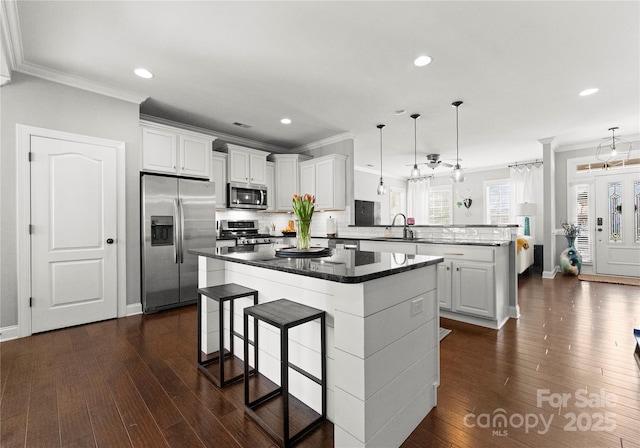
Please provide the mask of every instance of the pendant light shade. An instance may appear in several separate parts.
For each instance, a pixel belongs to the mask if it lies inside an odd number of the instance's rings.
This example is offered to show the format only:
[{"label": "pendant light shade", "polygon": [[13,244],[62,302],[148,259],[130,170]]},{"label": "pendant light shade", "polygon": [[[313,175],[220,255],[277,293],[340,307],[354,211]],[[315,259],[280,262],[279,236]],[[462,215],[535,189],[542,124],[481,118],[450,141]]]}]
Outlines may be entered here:
[{"label": "pendant light shade", "polygon": [[617,127],[612,127],[608,129],[612,134],[610,139],[605,139],[598,147],[596,151],[596,159],[604,163],[603,168],[607,169],[608,168],[620,165],[624,165],[630,158],[632,144],[614,135],[619,128]]},{"label": "pendant light shade", "polygon": [[456,101],[452,103],[452,106],[456,108],[456,163],[450,177],[453,183],[458,183],[463,182],[465,177],[459,162],[459,143],[458,114],[458,110],[459,106],[464,103],[461,101]]},{"label": "pendant light shade", "polygon": [[377,189],[377,193],[378,195],[382,195],[386,194],[387,190],[387,189],[383,182],[382,171],[382,151],[383,147],[382,130],[385,126],[384,124],[383,124],[376,125],[380,132],[380,183]]},{"label": "pendant light shade", "polygon": [[421,116],[418,114],[414,114],[410,116],[414,121],[414,164],[410,174],[410,178],[414,179],[419,178],[421,174],[419,169],[417,165],[417,119]]}]

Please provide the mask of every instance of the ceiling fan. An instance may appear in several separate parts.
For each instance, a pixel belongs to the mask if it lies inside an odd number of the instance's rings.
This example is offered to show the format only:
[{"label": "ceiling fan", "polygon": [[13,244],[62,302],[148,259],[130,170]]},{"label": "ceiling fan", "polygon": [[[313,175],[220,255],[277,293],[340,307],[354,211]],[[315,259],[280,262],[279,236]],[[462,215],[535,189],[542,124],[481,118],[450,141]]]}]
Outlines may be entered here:
[{"label": "ceiling fan", "polygon": [[[442,160],[441,161],[440,154],[431,153],[433,154],[426,154],[427,162],[418,163],[417,165],[424,165],[429,168],[434,169],[440,167],[440,166],[445,167],[453,167],[453,165]],[[406,165],[409,166],[411,165]]]},{"label": "ceiling fan", "polygon": [[427,161],[425,164],[428,168],[434,169],[440,166],[448,167],[452,167],[453,165],[442,161],[440,158],[440,154],[428,154],[426,155]]}]

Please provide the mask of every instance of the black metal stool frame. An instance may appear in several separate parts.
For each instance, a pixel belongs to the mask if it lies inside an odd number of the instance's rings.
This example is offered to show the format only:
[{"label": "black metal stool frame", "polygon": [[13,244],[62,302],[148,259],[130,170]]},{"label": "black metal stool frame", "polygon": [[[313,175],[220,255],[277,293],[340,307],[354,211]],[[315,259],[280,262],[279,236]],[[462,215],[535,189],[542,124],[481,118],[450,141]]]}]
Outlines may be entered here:
[{"label": "black metal stool frame", "polygon": [[[249,310],[245,308],[244,317],[245,334],[249,325],[248,320],[250,315],[254,320],[254,326],[261,320],[281,330],[281,385],[273,391],[249,402],[249,366],[247,362],[244,363],[245,412],[249,414],[264,429],[285,448],[290,447],[305,436],[314,427],[326,419],[326,341],[325,328],[326,314],[323,310],[311,316],[282,325],[264,316],[256,317]],[[316,419],[289,438],[289,401],[288,368],[291,368],[321,386],[322,396],[322,414]],[[321,331],[321,368],[322,380],[288,361],[288,333],[289,329],[318,319],[320,319]],[[281,437],[253,410],[257,407],[278,395],[282,395],[283,403],[283,437]],[[249,341],[249,337],[244,339],[244,345],[245,361],[248,357],[249,344],[254,345],[254,353],[258,353],[257,334],[256,330],[254,341]],[[257,364],[254,372],[258,373]]]},{"label": "black metal stool frame", "polygon": [[[244,340],[249,338],[248,334],[243,335],[234,331],[234,300],[246,297],[253,297],[254,305],[258,304],[258,291],[247,288],[233,283],[198,289],[198,300],[197,304],[198,324],[198,352],[197,356],[198,364],[198,369],[217,386],[222,388],[234,382],[241,380],[246,373],[248,375],[257,372],[258,364],[258,360],[257,351],[254,352],[254,368],[249,372],[237,375],[229,379],[225,379],[224,370],[224,360],[234,356],[234,336],[238,337]],[[218,356],[202,361],[202,304],[203,296],[216,301],[219,307],[219,347]],[[225,355],[224,338],[224,302],[230,301],[230,349]],[[219,365],[219,378],[217,378],[206,368],[217,362]],[[244,289],[231,294],[224,294],[224,287],[239,288]],[[254,324],[254,333],[257,337],[258,326],[257,321]],[[222,291],[222,295],[217,293]]]}]

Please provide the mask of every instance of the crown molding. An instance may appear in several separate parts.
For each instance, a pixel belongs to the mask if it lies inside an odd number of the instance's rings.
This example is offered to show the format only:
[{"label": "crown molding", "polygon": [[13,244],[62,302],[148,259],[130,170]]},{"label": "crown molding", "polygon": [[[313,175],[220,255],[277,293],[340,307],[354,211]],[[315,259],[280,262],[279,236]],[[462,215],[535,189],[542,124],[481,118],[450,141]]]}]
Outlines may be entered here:
[{"label": "crown molding", "polygon": [[[356,165],[354,165],[354,171],[358,171],[362,172],[377,175],[375,176],[380,177],[380,170],[377,170],[373,168]],[[392,174],[383,172],[383,178],[388,178],[400,180],[406,181],[406,177],[399,176]]]},{"label": "crown molding", "polygon": [[208,135],[216,138],[216,140],[221,140],[228,143],[260,150],[267,151],[273,153],[288,153],[286,149],[273,145],[264,143],[257,141],[200,127],[145,114],[140,114],[140,120],[147,122],[176,127],[190,131]]},{"label": "crown molding", "polygon": [[0,8],[1,20],[0,24],[2,28],[2,37],[3,41],[2,50],[5,54],[8,69],[11,71],[15,69],[17,62],[23,60],[21,36],[17,12],[17,4],[16,0],[3,0],[0,4]]},{"label": "crown molding", "polygon": [[14,1],[2,1],[0,4],[0,35],[1,39],[0,44],[0,86],[1,86],[11,81],[11,73],[15,66],[15,59],[12,42],[14,40],[10,30],[11,30],[13,25],[9,26],[9,20],[15,21],[15,5]]},{"label": "crown molding", "polygon": [[68,74],[27,62],[21,62],[16,66],[15,71],[54,82],[76,88],[133,103],[140,104],[148,98],[148,96],[122,89],[114,88],[104,84],[88,80],[84,78]]},{"label": "crown molding", "polygon": [[554,137],[550,137],[539,139],[538,140],[543,146],[546,145],[550,145],[552,152],[556,152],[557,148],[558,148],[557,137],[553,136]]},{"label": "crown molding", "polygon": [[[149,97],[138,93],[116,88],[96,82],[31,63],[25,60],[24,56],[17,10],[17,0],[3,0],[1,4],[2,22],[2,56],[3,70],[0,74],[0,82],[5,83],[5,79],[10,77],[10,72],[15,71],[54,82],[133,103],[140,104]],[[4,73],[4,66],[5,60],[8,73]]]},{"label": "crown molding", "polygon": [[292,149],[290,152],[296,153],[318,149],[325,146],[336,143],[346,140],[355,138],[351,132],[345,132],[330,137],[303,145]]}]

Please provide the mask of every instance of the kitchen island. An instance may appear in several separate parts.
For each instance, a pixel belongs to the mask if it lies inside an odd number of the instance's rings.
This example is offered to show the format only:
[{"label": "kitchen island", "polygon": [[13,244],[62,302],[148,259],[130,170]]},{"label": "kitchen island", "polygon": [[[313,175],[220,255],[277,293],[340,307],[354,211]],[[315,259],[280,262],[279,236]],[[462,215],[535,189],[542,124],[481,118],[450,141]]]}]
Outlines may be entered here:
[{"label": "kitchen island", "polygon": [[[399,446],[436,404],[436,394],[439,381],[439,316],[437,300],[436,265],[444,260],[440,256],[412,255],[342,249],[333,250],[330,256],[319,258],[285,258],[275,256],[276,245],[257,245],[247,249],[224,247],[191,251],[199,257],[199,286],[203,287],[232,282],[258,290],[260,303],[284,298],[326,311],[327,359],[327,416],[334,424],[334,443],[336,447]],[[319,322],[299,327],[290,333],[290,361],[317,377],[320,373]],[[259,329],[260,345],[259,356],[260,374],[279,384],[279,338],[271,327],[260,324]],[[292,394],[317,412],[322,408],[319,387],[291,369],[289,386]],[[217,351],[217,308],[208,300],[202,338],[211,343],[206,352]],[[242,306],[236,306],[235,325],[242,325]]]}]

